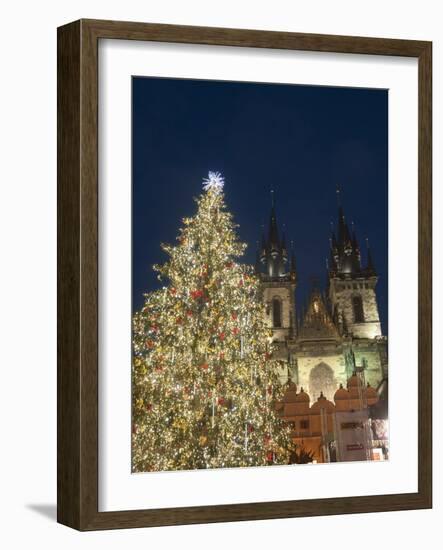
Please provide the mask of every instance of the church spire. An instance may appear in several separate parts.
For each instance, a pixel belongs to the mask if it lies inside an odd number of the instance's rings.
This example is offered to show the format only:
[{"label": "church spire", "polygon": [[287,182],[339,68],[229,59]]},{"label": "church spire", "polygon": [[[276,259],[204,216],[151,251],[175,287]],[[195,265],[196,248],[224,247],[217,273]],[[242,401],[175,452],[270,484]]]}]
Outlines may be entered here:
[{"label": "church spire", "polygon": [[337,183],[336,192],[337,196],[338,212],[338,244],[343,248],[351,245],[351,238],[349,230],[347,223],[345,219],[344,210],[342,205],[341,188]]},{"label": "church spire", "polygon": [[271,212],[270,216],[269,227],[268,242],[271,253],[279,250],[280,246],[279,234],[278,229],[275,208],[275,201],[274,190],[271,190]]},{"label": "church spire", "polygon": [[339,206],[338,217],[338,240],[340,245],[344,248],[351,246],[352,243],[349,229],[347,223],[345,219],[344,211],[342,206]]},{"label": "church spire", "polygon": [[[327,304],[335,326],[341,336],[348,335],[355,339],[364,338],[372,339],[382,334],[375,292],[377,277],[369,245],[364,264],[362,262],[360,245],[354,225],[347,222],[340,192],[338,187],[337,199],[338,203],[338,222],[331,231],[330,242],[330,260],[327,285],[329,300]],[[299,334],[304,333],[302,328]]]},{"label": "church spire", "polygon": [[267,239],[263,231],[260,259],[264,271],[263,275],[273,278],[279,278],[289,276],[287,271],[288,253],[286,245],[286,239],[284,230],[280,235],[277,220],[275,202],[275,192],[272,188],[271,193],[271,209],[269,219],[269,225],[267,235]]},{"label": "church spire", "polygon": [[331,271],[342,274],[357,275],[361,270],[361,264],[360,249],[354,228],[352,223],[352,234],[345,218],[344,209],[342,205],[341,189],[337,184],[336,192],[337,196],[338,210],[337,237],[332,228],[330,241],[331,255]]}]

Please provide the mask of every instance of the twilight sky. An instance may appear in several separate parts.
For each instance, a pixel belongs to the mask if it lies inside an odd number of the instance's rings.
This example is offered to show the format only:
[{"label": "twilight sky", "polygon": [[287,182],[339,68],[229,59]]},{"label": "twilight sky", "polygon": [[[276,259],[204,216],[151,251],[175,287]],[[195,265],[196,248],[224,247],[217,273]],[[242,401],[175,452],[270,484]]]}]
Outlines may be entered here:
[{"label": "twilight sky", "polygon": [[312,277],[317,277],[323,286],[326,279],[325,259],[328,255],[330,222],[337,223],[336,185],[340,185],[346,221],[354,222],[365,262],[366,253],[365,237],[368,237],[379,278],[377,297],[384,331],[387,335],[388,303],[388,91],[384,90],[309,86],[133,77],[133,310],[139,309],[143,302],[143,293],[160,286],[151,264],[164,262],[167,256],[160,250],[160,242],[175,243],[182,217],[194,215],[196,206],[193,198],[201,193],[203,180],[209,170],[221,172],[225,178],[225,196],[228,209],[232,212],[242,241],[248,243],[245,262],[253,264],[255,260],[256,242],[261,237],[261,226],[268,223],[270,208],[270,190],[275,189],[277,218],[280,228],[285,224],[287,242],[294,240],[298,272],[297,302],[301,306],[309,293]]}]

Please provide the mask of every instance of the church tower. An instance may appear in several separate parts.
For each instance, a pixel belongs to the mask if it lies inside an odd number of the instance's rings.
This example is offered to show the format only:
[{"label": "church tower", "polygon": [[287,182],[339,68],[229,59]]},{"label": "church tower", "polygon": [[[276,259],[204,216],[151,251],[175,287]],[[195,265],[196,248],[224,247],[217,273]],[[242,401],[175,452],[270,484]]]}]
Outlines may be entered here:
[{"label": "church tower", "polygon": [[256,270],[260,278],[264,302],[266,307],[266,319],[268,324],[273,330],[273,341],[280,344],[276,356],[287,359],[287,348],[285,344],[289,340],[294,339],[296,335],[295,310],[296,268],[294,251],[291,249],[291,257],[289,258],[284,234],[280,235],[277,223],[275,205],[274,192],[271,190],[271,210],[267,235],[263,234],[261,244],[257,252]]},{"label": "church tower", "polygon": [[332,229],[330,241],[330,254],[328,280],[329,286],[329,298],[334,318],[343,325],[345,332],[355,338],[362,338],[371,339],[381,336],[381,327],[375,289],[378,279],[369,247],[367,247],[367,258],[366,265],[362,266],[360,247],[354,230],[350,232],[340,200],[340,192],[337,188],[337,193],[339,201],[338,215],[337,234]]}]

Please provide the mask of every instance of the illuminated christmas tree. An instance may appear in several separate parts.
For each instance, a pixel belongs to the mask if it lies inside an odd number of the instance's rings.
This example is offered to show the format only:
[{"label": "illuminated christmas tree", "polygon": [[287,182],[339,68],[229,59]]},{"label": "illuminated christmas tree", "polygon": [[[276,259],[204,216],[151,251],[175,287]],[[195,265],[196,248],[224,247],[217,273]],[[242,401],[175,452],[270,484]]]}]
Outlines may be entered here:
[{"label": "illuminated christmas tree", "polygon": [[143,308],[133,318],[133,471],[151,471],[287,464],[292,446],[289,429],[275,413],[275,402],[281,398],[282,390],[277,380],[276,363],[271,357],[270,332],[265,325],[258,281],[250,267],[236,263],[246,248],[237,239],[232,216],[225,208],[223,190],[224,180],[220,174],[210,172],[204,183],[204,191],[197,201],[197,212],[194,217],[184,219],[177,246],[162,245],[170,258],[163,266],[153,266],[166,286],[147,294]]}]

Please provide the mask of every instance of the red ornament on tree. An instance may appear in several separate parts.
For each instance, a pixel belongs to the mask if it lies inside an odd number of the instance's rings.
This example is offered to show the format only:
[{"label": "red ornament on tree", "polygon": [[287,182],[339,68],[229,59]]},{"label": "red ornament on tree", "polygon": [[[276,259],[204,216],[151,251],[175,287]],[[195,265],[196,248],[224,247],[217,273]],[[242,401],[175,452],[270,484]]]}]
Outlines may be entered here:
[{"label": "red ornament on tree", "polygon": [[267,461],[269,462],[273,462],[274,458],[274,454],[273,451],[268,451],[266,457],[267,455]]},{"label": "red ornament on tree", "polygon": [[149,403],[146,405],[146,409],[149,413],[151,411],[153,407],[151,403]]},{"label": "red ornament on tree", "polygon": [[209,366],[207,363],[205,363],[201,365],[201,368],[204,370],[208,370]]},{"label": "red ornament on tree", "polygon": [[254,430],[254,429],[253,425],[249,424],[248,425],[248,429],[247,427],[248,433],[252,433]]},{"label": "red ornament on tree", "polygon": [[193,312],[190,310],[189,309],[186,313],[188,317],[192,317],[193,316]]},{"label": "red ornament on tree", "polygon": [[219,397],[217,401],[218,405],[222,405],[220,406],[224,405],[225,401],[223,397]]},{"label": "red ornament on tree", "polygon": [[193,290],[195,291],[191,291],[191,296],[194,300],[202,297],[203,293],[203,291],[201,290]]},{"label": "red ornament on tree", "polygon": [[234,311],[231,315],[231,318],[234,320],[236,320],[238,317],[237,313],[235,312]]},{"label": "red ornament on tree", "polygon": [[175,288],[171,288],[170,291],[171,294],[174,295],[175,295],[177,291],[176,290]]},{"label": "red ornament on tree", "polygon": [[225,333],[223,332],[222,331],[219,335],[219,338],[222,342],[225,338]]},{"label": "red ornament on tree", "polygon": [[240,334],[238,333],[240,332],[238,327],[234,327],[232,331],[234,335]]}]

